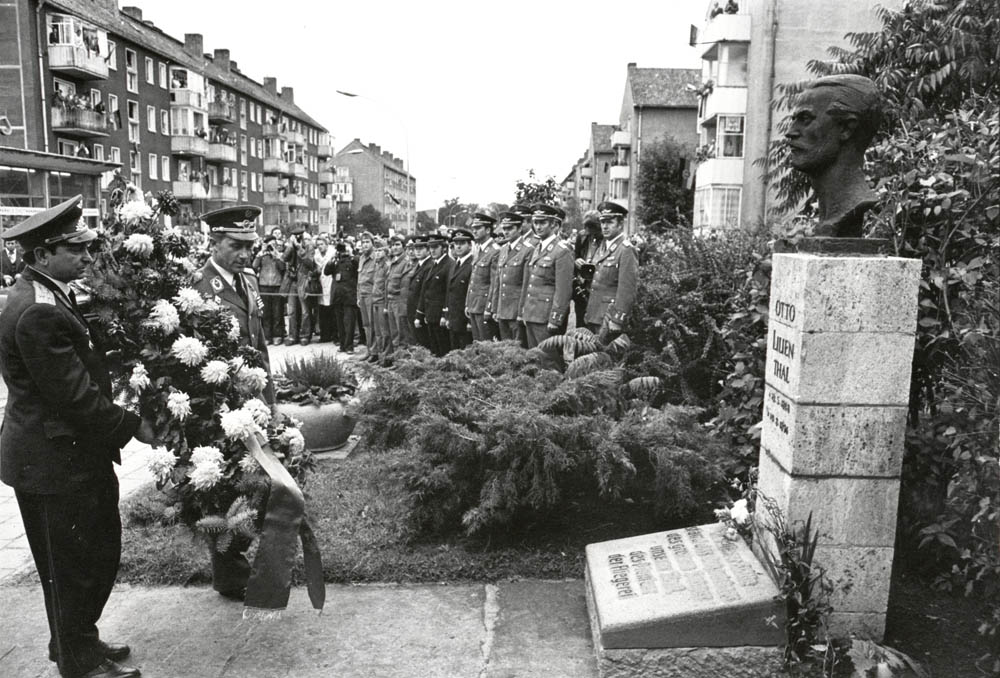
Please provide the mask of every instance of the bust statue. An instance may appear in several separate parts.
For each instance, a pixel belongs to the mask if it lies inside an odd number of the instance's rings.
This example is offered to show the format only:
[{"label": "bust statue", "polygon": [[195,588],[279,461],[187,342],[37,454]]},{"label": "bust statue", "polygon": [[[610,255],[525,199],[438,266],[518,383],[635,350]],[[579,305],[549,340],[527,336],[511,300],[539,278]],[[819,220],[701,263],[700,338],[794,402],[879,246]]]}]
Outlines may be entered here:
[{"label": "bust statue", "polygon": [[819,202],[819,223],[813,230],[813,236],[861,238],[864,215],[877,202],[862,171],[864,154],[881,122],[881,98],[872,80],[863,76],[845,74],[823,77],[808,83],[802,93],[796,98],[791,127],[785,135],[789,150],[789,166],[807,175]]}]

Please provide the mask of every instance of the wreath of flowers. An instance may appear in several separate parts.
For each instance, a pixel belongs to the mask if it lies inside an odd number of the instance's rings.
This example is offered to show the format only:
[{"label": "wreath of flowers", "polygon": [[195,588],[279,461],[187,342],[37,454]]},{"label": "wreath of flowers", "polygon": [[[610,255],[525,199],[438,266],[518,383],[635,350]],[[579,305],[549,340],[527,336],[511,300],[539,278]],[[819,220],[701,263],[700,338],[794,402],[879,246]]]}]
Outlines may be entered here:
[{"label": "wreath of flowers", "polygon": [[148,203],[139,190],[117,177],[112,193],[112,212],[96,245],[89,279],[89,311],[105,348],[118,356],[112,371],[117,399],[154,422],[155,432],[165,447],[154,449],[147,461],[158,487],[176,499],[167,516],[179,519],[219,543],[218,522],[237,507],[241,515],[260,516],[269,485],[268,478],[242,442],[249,435],[264,434],[272,450],[300,485],[313,463],[296,422],[282,415],[275,416],[260,395],[268,380],[259,351],[239,343],[239,326],[232,312],[190,287],[191,274],[196,268],[192,242],[182,230],[161,225],[161,215],[177,215],[177,204],[170,192],[162,192]]}]

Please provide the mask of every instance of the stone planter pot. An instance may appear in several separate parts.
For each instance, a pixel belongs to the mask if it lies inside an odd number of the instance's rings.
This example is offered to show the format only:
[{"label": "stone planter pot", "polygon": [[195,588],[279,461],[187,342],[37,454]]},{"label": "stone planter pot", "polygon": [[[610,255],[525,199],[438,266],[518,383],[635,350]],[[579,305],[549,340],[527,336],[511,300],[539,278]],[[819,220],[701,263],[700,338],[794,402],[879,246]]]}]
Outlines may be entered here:
[{"label": "stone planter pot", "polygon": [[307,449],[312,453],[320,453],[336,449],[346,444],[357,423],[354,418],[346,414],[344,406],[339,401],[317,405],[309,403],[287,402],[278,402],[275,407],[280,413],[302,422],[301,432],[305,440]]}]

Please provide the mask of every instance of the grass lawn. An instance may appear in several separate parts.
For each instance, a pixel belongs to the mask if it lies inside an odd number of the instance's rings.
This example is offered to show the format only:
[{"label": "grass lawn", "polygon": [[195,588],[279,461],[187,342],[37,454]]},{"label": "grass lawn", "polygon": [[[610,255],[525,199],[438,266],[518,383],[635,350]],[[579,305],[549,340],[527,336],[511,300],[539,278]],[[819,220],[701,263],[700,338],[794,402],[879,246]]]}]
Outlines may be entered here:
[{"label": "grass lawn", "polygon": [[[417,538],[407,526],[409,498],[394,477],[386,471],[404,450],[371,455],[359,450],[350,460],[321,462],[306,486],[307,509],[321,549],[327,582],[398,582],[489,581],[525,577],[554,579],[583,577],[585,544],[677,527],[654,523],[648,509],[628,504],[616,509],[586,507],[543,522],[521,525],[516,532],[484,538],[441,538],[433,540]],[[211,579],[207,546],[183,526],[144,526],[129,517],[143,514],[149,504],[156,504],[159,494],[151,485],[128,498],[123,508],[124,529],[122,562],[118,581],[139,584],[183,584],[208,583]],[[703,519],[687,521],[691,524],[711,521],[709,509]]]}]

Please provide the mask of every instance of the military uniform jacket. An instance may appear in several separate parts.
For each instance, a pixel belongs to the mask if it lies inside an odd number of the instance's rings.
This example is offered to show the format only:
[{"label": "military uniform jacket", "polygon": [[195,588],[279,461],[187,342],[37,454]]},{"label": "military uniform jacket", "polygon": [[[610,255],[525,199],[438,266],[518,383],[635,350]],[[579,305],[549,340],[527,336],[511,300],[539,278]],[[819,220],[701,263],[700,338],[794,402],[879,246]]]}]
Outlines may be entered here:
[{"label": "military uniform jacket", "polygon": [[514,320],[519,316],[521,297],[524,281],[524,269],[533,251],[533,241],[523,238],[502,246],[496,257],[496,273],[492,281],[488,309],[493,316],[502,320]]},{"label": "military uniform jacket", "polygon": [[5,310],[0,315],[0,370],[9,390],[0,439],[0,480],[18,490],[44,495],[77,491],[112,472],[112,462],[120,462],[120,450],[138,429],[140,418],[115,404],[103,350],[93,342],[87,322],[52,281],[28,268],[11,289]]},{"label": "military uniform jacket", "polygon": [[472,255],[467,255],[464,260],[453,260],[450,267],[447,289],[446,306],[445,310],[447,319],[449,323],[448,330],[456,332],[460,332],[467,329],[469,320],[465,313],[465,304],[472,273]]},{"label": "military uniform jacket", "polygon": [[410,284],[412,279],[416,272],[417,265],[415,260],[406,258],[404,254],[405,263],[405,267],[400,277],[400,291],[398,300],[393,307],[394,311],[397,316],[408,316],[410,305]]},{"label": "military uniform jacket", "polygon": [[337,257],[336,261],[329,261],[324,268],[324,274],[333,276],[333,281],[331,295],[331,305],[339,305],[352,306],[356,305],[358,293],[358,263],[356,258],[343,255]]},{"label": "military uniform jacket", "polygon": [[496,268],[496,263],[500,248],[493,240],[489,240],[474,259],[472,266],[472,272],[467,294],[465,305],[467,312],[471,314],[482,314],[487,309],[490,295],[492,277]]},{"label": "military uniform jacket", "polygon": [[385,286],[386,294],[386,302],[392,315],[404,315],[406,310],[405,302],[404,279],[411,272],[411,266],[405,255],[400,255],[397,259],[389,261]]},{"label": "military uniform jacket", "polygon": [[574,259],[572,250],[566,247],[557,236],[544,246],[540,243],[535,247],[524,269],[521,310],[521,315],[526,322],[560,325],[566,320],[571,297],[574,267]]},{"label": "military uniform jacket", "polygon": [[611,321],[623,326],[635,301],[638,281],[637,272],[637,258],[634,247],[622,234],[612,241],[602,243],[594,259],[596,268],[585,316],[585,323],[601,324],[606,316]]},{"label": "military uniform jacket", "polygon": [[374,263],[374,271],[371,298],[371,303],[376,303],[385,304],[387,300],[386,285],[389,272],[389,259],[383,258],[382,260]]},{"label": "military uniform jacket", "polygon": [[369,254],[360,256],[358,260],[357,293],[359,301],[363,297],[370,297],[373,291],[375,264],[373,255]]},{"label": "military uniform jacket", "polygon": [[245,302],[236,291],[222,276],[210,258],[203,267],[192,275],[192,287],[205,297],[213,299],[234,314],[240,326],[240,344],[251,346],[261,353],[264,367],[268,374],[268,383],[263,394],[267,403],[274,403],[274,387],[272,382],[266,338],[263,331],[262,318],[263,302],[259,293],[257,279],[249,268],[242,274],[249,298],[249,303]]},{"label": "military uniform jacket", "polygon": [[421,290],[420,298],[417,305],[417,316],[421,318],[429,325],[437,325],[440,321],[444,309],[446,305],[446,296],[449,276],[452,259],[444,254],[440,262],[429,258],[431,264],[424,280]]},{"label": "military uniform jacket", "polygon": [[434,263],[432,258],[428,257],[416,265],[408,281],[408,292],[406,304],[407,316],[411,321],[417,317],[417,311],[420,301],[425,280]]}]

